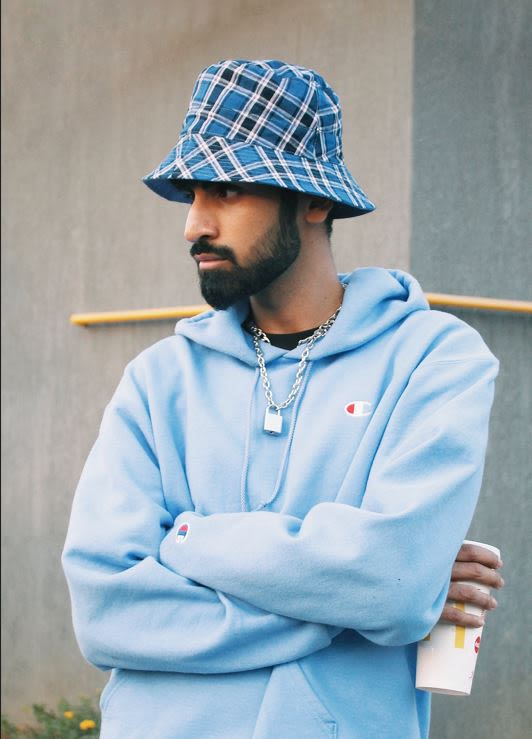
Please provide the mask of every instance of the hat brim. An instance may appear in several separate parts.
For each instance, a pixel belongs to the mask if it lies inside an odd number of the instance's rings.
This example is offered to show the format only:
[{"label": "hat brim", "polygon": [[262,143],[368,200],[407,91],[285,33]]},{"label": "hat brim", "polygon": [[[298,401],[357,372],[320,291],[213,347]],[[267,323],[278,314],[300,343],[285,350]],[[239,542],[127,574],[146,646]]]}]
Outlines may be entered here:
[{"label": "hat brim", "polygon": [[354,179],[343,162],[339,160],[311,160],[276,149],[268,149],[254,144],[237,142],[233,143],[222,137],[206,137],[196,134],[183,136],[162,163],[143,179],[144,183],[157,194],[171,201],[188,202],[187,195],[175,186],[176,181],[237,182],[268,185],[323,197],[334,202],[331,212],[333,218],[355,217],[373,211],[375,207]]}]

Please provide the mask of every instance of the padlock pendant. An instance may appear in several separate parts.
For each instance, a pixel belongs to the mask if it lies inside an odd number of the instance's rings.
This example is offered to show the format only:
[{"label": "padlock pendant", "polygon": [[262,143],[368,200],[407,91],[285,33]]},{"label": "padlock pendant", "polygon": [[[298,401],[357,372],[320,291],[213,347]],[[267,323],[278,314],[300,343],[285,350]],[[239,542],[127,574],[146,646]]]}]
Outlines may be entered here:
[{"label": "padlock pendant", "polygon": [[274,412],[273,413],[269,406],[266,410],[264,421],[264,431],[270,434],[277,435],[281,434],[282,430],[282,426],[283,420],[280,411]]}]

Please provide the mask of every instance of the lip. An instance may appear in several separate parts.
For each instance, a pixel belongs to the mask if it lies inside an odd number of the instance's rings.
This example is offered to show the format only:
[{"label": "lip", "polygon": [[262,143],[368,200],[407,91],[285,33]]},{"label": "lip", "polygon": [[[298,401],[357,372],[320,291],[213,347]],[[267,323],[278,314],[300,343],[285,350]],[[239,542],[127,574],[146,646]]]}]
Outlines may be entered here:
[{"label": "lip", "polygon": [[198,265],[202,269],[206,269],[215,268],[219,264],[223,262],[227,262],[228,260],[213,254],[203,253],[204,254],[194,255],[194,258]]}]

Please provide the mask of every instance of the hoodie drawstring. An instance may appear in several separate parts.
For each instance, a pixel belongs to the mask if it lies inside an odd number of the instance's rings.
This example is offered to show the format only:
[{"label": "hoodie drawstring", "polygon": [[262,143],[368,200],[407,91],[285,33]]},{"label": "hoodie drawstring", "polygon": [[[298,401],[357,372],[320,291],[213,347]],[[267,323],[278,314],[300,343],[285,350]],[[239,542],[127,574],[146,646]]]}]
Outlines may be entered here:
[{"label": "hoodie drawstring", "polygon": [[251,391],[248,412],[248,418],[246,439],[245,444],[243,465],[241,475],[240,495],[241,505],[241,511],[244,512],[248,511],[247,505],[247,481],[252,428],[254,404],[254,399],[257,385],[260,375],[258,366],[255,371],[255,376]]},{"label": "hoodie drawstring", "polygon": [[[293,439],[299,407],[307,386],[312,361],[309,361],[305,368],[300,388],[295,400],[286,444],[273,492],[270,498],[260,503],[253,511],[261,510],[272,504],[279,494],[285,475],[290,451]],[[249,456],[252,432],[253,414],[255,391],[260,374],[258,368],[256,372],[249,409],[248,420],[248,426],[245,449],[243,467],[241,477],[241,510],[244,512],[248,511],[247,502],[248,498],[247,491],[247,481],[249,465]]]}]

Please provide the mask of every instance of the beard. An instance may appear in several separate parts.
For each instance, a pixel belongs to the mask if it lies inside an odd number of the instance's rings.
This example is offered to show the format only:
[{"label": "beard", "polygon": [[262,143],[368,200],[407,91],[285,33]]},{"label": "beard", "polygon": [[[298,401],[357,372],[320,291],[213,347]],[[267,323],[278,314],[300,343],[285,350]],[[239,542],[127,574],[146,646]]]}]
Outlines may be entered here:
[{"label": "beard", "polygon": [[301,244],[296,218],[297,207],[291,198],[281,198],[278,223],[268,230],[262,238],[256,241],[252,248],[254,260],[248,267],[239,264],[230,246],[213,246],[203,239],[199,239],[190,249],[191,256],[203,253],[212,253],[231,262],[232,267],[199,271],[200,288],[203,298],[209,305],[218,310],[225,310],[239,300],[258,293],[267,287],[290,267],[299,255]]}]

